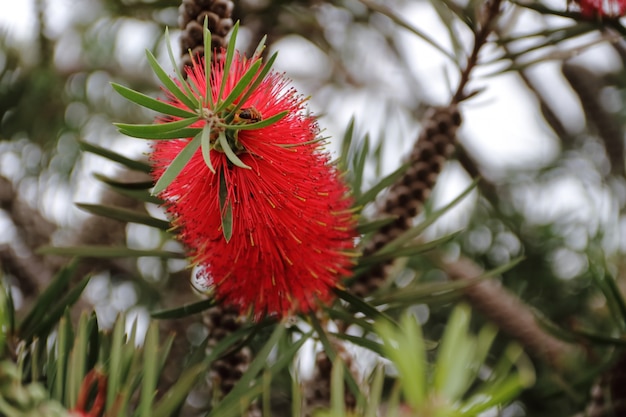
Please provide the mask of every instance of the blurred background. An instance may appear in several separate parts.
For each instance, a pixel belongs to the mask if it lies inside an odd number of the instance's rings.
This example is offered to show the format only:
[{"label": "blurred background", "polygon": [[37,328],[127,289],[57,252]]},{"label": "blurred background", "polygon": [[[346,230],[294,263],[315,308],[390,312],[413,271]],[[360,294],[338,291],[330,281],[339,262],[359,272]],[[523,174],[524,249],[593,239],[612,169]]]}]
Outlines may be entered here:
[{"label": "blurred background", "polygon": [[[598,271],[610,271],[624,286],[622,254],[626,249],[624,146],[626,46],[619,32],[596,22],[578,22],[567,15],[565,1],[543,1],[532,9],[507,2],[492,43],[480,53],[481,64],[472,76],[469,88],[479,94],[461,104],[463,120],[456,157],[448,163],[426,208],[426,213],[451,201],[479,174],[483,178],[471,195],[428,229],[428,239],[459,231],[457,237],[440,249],[445,257],[454,258],[464,254],[486,269],[503,265],[522,255],[526,260],[501,277],[504,285],[554,323],[571,330],[582,327],[613,336],[619,333],[593,280]],[[96,145],[141,161],[150,144],[118,134],[112,122],[149,123],[156,117],[116,95],[109,83],[116,82],[158,97],[158,82],[151,74],[144,52],[148,48],[168,70],[163,33],[167,26],[178,49],[178,0],[24,0],[0,2],[0,228],[0,262],[20,307],[28,304],[66,259],[38,255],[37,248],[43,245],[126,245],[131,248],[181,250],[176,242],[155,228],[89,216],[73,203],[99,203],[147,211],[154,217],[165,218],[156,204],[143,204],[107,189],[93,174],[121,181],[147,181],[147,175],[129,171],[97,154],[80,151],[82,143]],[[271,50],[280,52],[274,68],[287,73],[300,93],[308,97],[336,156],[347,125],[354,117],[357,137],[371,136],[372,150],[364,180],[368,185],[397,168],[417,137],[422,116],[430,106],[447,104],[457,85],[463,60],[471,47],[472,33],[462,20],[437,0],[397,0],[375,3],[368,0],[251,0],[235,2],[234,18],[241,20],[240,49],[250,51],[265,33]],[[174,306],[193,298],[185,261],[142,258],[131,260],[100,260],[82,302],[94,305],[105,327],[121,310],[145,321],[154,307]],[[561,393],[546,401],[538,388],[508,416],[570,415],[583,406],[587,397]],[[418,314],[429,336],[439,338],[448,307],[422,305]],[[425,282],[446,280],[446,273],[426,259],[415,259],[411,273]],[[454,1],[460,11],[473,10],[475,1]],[[192,340],[207,331],[198,325],[189,333]],[[576,386],[581,394],[590,388],[591,378]]]}]

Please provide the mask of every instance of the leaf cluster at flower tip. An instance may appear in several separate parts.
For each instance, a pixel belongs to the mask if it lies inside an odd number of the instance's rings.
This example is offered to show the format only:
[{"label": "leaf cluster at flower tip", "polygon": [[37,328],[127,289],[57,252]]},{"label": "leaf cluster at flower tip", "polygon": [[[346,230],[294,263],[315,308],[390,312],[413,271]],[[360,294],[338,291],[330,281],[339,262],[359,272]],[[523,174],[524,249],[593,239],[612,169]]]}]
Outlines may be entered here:
[{"label": "leaf cluster at flower tip", "polygon": [[[210,156],[212,151],[223,152],[232,164],[241,168],[250,169],[237,155],[246,150],[238,140],[238,131],[243,130],[259,129],[272,125],[287,115],[286,111],[264,118],[253,108],[242,108],[243,104],[267,76],[277,56],[275,52],[264,65],[261,54],[265,47],[266,36],[260,42],[251,60],[252,64],[231,89],[228,95],[223,96],[229,77],[223,77],[216,94],[211,89],[212,83],[206,81],[204,88],[199,87],[197,83],[186,81],[177,66],[172,49],[168,31],[166,29],[166,41],[168,54],[177,76],[171,78],[150,51],[145,51],[150,65],[168,95],[184,105],[185,109],[153,98],[115,83],[112,88],[130,101],[163,114],[166,122],[151,124],[133,124],[115,123],[121,133],[133,137],[154,140],[168,140],[193,137],[187,152],[183,152],[173,161],[154,187],[153,194],[157,195],[168,187],[188,162],[197,149],[201,147],[204,160],[211,171],[215,173]],[[224,65],[224,74],[228,74],[236,55],[235,46],[239,25],[238,21],[234,26],[225,56]],[[211,77],[211,35],[205,19],[204,28],[204,38],[205,54],[203,71],[208,81]],[[192,59],[193,65],[196,66],[196,60]]]}]

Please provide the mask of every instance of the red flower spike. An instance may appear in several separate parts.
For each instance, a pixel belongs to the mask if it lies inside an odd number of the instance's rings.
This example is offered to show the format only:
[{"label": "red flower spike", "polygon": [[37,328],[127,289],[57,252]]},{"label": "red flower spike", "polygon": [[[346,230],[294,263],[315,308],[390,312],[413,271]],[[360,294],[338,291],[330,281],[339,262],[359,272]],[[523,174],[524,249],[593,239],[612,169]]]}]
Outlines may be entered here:
[{"label": "red flower spike", "polygon": [[[232,106],[241,106],[234,116],[217,114],[228,124],[247,124],[261,121],[283,112],[285,116],[269,126],[256,129],[233,130],[225,126],[211,136],[210,162],[216,173],[210,170],[199,149],[170,185],[159,196],[166,201],[166,208],[179,232],[179,238],[189,249],[193,262],[201,267],[199,275],[214,289],[216,297],[227,304],[238,306],[242,312],[251,312],[257,320],[268,314],[281,317],[300,311],[305,312],[315,309],[316,301],[329,302],[340,277],[349,275],[354,244],[356,220],[350,209],[353,202],[348,195],[348,189],[317,138],[319,131],[315,119],[305,113],[304,100],[281,74],[270,72],[243,103],[239,102],[245,91],[234,102]],[[212,101],[202,99],[203,103],[217,103],[225,99],[256,60],[234,56],[221,97],[217,97],[224,75],[224,63],[212,62],[211,77]],[[177,155],[192,139],[156,141],[151,156],[154,180],[158,179]],[[206,81],[203,63],[197,62],[188,73],[188,81],[196,95],[205,91]],[[225,135],[236,155],[249,169],[234,165],[231,158],[219,149],[218,135]],[[186,109],[186,105],[170,95],[167,101],[173,105]],[[230,235],[223,229],[232,220]],[[206,121],[202,120],[193,127],[203,127]],[[208,108],[206,114],[214,114],[214,109]]]},{"label": "red flower spike", "polygon": [[626,15],[626,0],[573,0],[578,4],[582,16],[587,19],[592,19],[605,17],[610,18],[617,18]]}]

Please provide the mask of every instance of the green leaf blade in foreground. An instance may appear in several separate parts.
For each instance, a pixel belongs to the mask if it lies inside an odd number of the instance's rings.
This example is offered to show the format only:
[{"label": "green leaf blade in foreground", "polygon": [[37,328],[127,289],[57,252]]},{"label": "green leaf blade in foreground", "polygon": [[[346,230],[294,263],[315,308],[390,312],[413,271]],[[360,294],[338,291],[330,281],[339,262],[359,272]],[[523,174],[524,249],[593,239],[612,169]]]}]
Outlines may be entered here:
[{"label": "green leaf blade in foreground", "polygon": [[32,309],[22,321],[19,326],[19,332],[23,338],[23,334],[31,332],[31,328],[37,324],[47,314],[48,310],[55,300],[59,300],[66,289],[77,267],[78,263],[74,261],[67,266],[61,269],[50,284],[38,298]]},{"label": "green leaf blade in foreground", "polygon": [[148,109],[153,110],[162,114],[184,118],[193,117],[197,115],[189,110],[185,110],[141,93],[116,83],[111,83],[112,88],[122,96],[130,101]]},{"label": "green leaf blade in foreground", "polygon": [[168,187],[181,172],[198,149],[201,143],[200,136],[198,133],[194,139],[189,142],[174,159],[156,183],[152,193],[154,195],[158,195]]}]

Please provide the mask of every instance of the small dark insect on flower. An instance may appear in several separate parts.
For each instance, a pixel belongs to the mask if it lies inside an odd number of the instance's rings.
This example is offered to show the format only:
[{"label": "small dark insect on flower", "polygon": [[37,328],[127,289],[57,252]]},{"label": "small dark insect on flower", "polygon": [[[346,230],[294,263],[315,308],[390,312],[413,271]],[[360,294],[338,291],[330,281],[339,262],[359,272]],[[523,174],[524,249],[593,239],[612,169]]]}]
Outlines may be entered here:
[{"label": "small dark insect on flower", "polygon": [[238,114],[235,118],[236,121],[240,121],[244,123],[254,123],[262,121],[263,119],[262,115],[255,107],[251,106],[252,107],[242,108]]}]

